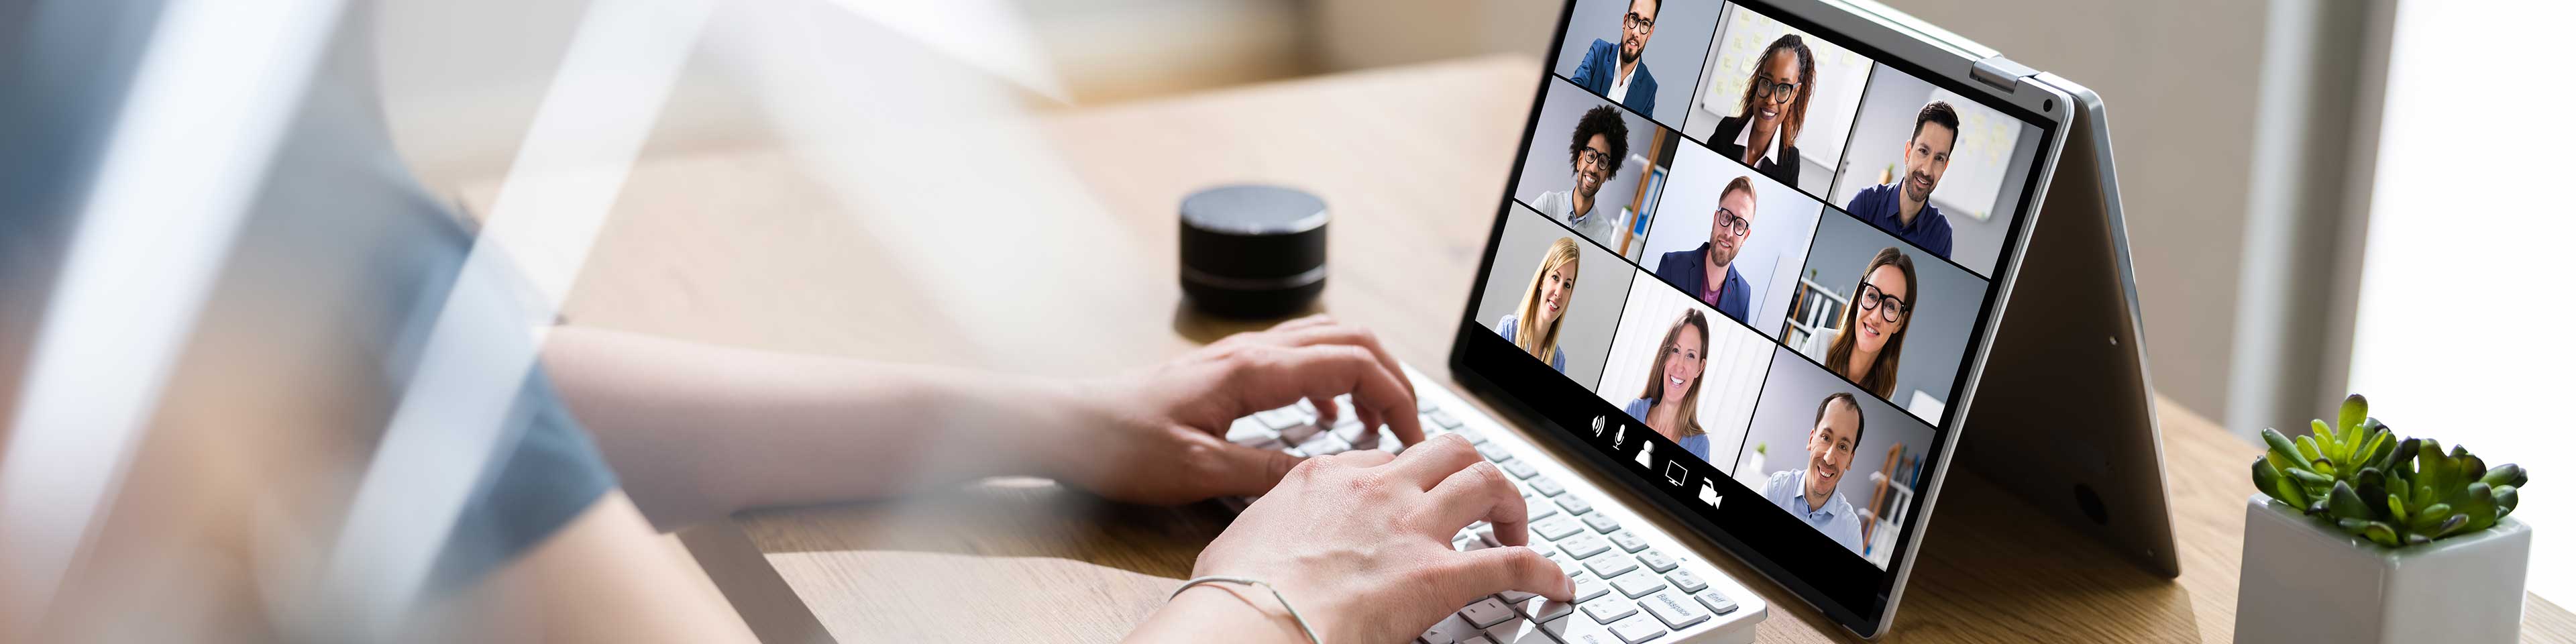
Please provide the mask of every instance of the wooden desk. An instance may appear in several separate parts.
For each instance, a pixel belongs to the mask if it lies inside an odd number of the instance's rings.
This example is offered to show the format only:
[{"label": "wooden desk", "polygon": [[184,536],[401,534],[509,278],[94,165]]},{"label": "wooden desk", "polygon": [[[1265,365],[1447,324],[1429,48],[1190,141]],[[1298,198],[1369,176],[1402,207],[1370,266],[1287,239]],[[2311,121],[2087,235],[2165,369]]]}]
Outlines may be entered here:
[{"label": "wooden desk", "polygon": [[[1538,77],[1533,61],[1508,56],[1339,76],[1043,117],[1045,137],[1106,213],[1115,237],[1093,254],[1134,260],[1041,275],[990,274],[970,254],[1005,250],[959,246],[957,261],[905,267],[940,257],[893,247],[923,240],[883,238],[873,214],[837,205],[806,165],[777,150],[757,149],[658,159],[639,165],[566,308],[573,322],[740,346],[1026,371],[1081,373],[1147,364],[1237,327],[1188,314],[1174,282],[1173,209],[1186,190],[1222,181],[1261,180],[1301,185],[1322,195],[1339,215],[1330,232],[1335,272],[1321,308],[1378,330],[1398,357],[1445,379],[1444,357]],[[1209,505],[1162,509],[1109,504],[1044,481],[1000,481],[907,501],[761,511],[683,533],[692,553],[757,631],[770,641],[1112,641],[1160,604],[1230,515]],[[1973,475],[1955,474],[1927,537],[1891,641],[2231,641],[2245,494],[2243,466],[2256,450],[2168,400],[2160,405],[2184,575],[2172,582],[2149,575]],[[1712,558],[1775,600],[1762,642],[1853,640],[1782,590],[1721,556]],[[957,312],[1018,314],[1062,352],[1028,355],[1026,338],[973,337]],[[2526,613],[2526,640],[2576,640],[2576,618],[2534,596]],[[935,288],[920,271],[958,271],[991,288]],[[492,185],[465,189],[468,207],[489,204]]]}]

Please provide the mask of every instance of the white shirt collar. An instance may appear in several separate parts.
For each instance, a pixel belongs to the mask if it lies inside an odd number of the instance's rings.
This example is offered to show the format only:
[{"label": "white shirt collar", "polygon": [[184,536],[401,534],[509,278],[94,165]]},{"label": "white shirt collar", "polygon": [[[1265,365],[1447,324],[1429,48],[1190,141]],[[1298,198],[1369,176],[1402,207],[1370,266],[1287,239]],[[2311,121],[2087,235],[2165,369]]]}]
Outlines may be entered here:
[{"label": "white shirt collar", "polygon": [[[1614,76],[1614,81],[1611,86],[1607,96],[1610,100],[1624,104],[1631,80],[1635,73],[1635,69],[1631,69],[1627,74]],[[1636,69],[1642,69],[1642,61],[1641,60]],[[1617,68],[1615,61],[1613,70],[1615,74]]]},{"label": "white shirt collar", "polygon": [[[1776,166],[1779,162],[1778,154],[1782,146],[1779,142],[1780,131],[1775,130],[1772,136],[1773,144],[1767,147],[1762,158]],[[1741,128],[1733,143],[1740,149],[1749,147],[1749,137],[1752,130],[1752,114],[1747,114],[1745,126]]]}]

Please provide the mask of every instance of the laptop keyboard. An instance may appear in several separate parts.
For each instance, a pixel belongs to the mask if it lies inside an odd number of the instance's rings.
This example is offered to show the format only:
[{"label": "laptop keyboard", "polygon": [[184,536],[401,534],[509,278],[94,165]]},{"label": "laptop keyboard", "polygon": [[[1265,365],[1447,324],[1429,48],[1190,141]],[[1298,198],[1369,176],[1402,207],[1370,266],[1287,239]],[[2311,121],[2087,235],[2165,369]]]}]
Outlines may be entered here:
[{"label": "laptop keyboard", "polygon": [[[1591,500],[1544,473],[1538,464],[1518,458],[1513,448],[1488,438],[1424,396],[1418,410],[1426,438],[1455,432],[1513,478],[1529,508],[1529,546],[1564,569],[1576,584],[1575,602],[1555,602],[1526,593],[1507,592],[1478,599],[1442,620],[1416,640],[1422,644],[1624,644],[1694,641],[1717,626],[1741,607],[1665,550],[1685,552],[1659,535],[1652,538],[1624,529],[1619,519],[1597,508]],[[1365,448],[1398,453],[1402,448],[1389,430],[1362,428],[1345,395],[1332,403],[1341,406],[1334,427],[1321,427],[1311,402],[1260,412],[1234,422],[1226,438],[1232,443],[1314,457]],[[1479,521],[1456,534],[1451,545],[1462,551],[1499,547],[1489,524]],[[1751,624],[1742,624],[1729,639],[1751,641]]]}]

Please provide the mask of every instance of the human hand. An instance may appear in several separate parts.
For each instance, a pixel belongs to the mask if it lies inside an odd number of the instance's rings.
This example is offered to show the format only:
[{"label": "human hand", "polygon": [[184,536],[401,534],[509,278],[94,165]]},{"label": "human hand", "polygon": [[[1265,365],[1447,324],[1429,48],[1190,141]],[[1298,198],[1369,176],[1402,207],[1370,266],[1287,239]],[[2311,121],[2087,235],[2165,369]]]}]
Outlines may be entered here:
[{"label": "human hand", "polygon": [[[1326,642],[1400,642],[1423,632],[1452,612],[1484,596],[1511,590],[1535,593],[1557,601],[1571,600],[1574,586],[1559,566],[1527,547],[1527,506],[1510,479],[1461,438],[1446,436],[1406,449],[1400,457],[1369,450],[1318,458],[1299,466],[1272,491],[1253,504],[1200,554],[1192,574],[1246,576],[1274,585]],[[1490,522],[1503,547],[1460,552],[1449,541],[1462,528],[1479,519]],[[1205,606],[1204,619],[1262,614],[1241,606]],[[1243,601],[1193,588],[1182,595],[1200,594],[1199,602]],[[1272,601],[1260,596],[1254,606],[1264,612]]]},{"label": "human hand", "polygon": [[1411,387],[1398,364],[1369,331],[1317,315],[1286,322],[1265,331],[1234,335],[1146,371],[1077,388],[1076,403],[1088,419],[1070,425],[1056,440],[1040,442],[1036,460],[1049,475],[1112,499],[1155,504],[1184,503],[1218,497],[1265,494],[1302,459],[1280,452],[1227,444],[1224,437],[1235,418],[1305,400],[1315,401],[1322,425],[1330,426],[1339,414],[1332,398],[1348,393],[1359,421],[1368,427],[1386,426],[1407,446],[1423,440]]}]

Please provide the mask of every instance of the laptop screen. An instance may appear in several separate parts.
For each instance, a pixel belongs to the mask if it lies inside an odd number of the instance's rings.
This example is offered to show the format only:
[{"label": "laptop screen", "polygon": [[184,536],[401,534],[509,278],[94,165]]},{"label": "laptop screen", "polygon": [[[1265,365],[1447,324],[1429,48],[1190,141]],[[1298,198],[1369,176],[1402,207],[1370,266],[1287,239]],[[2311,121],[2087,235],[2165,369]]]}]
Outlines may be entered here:
[{"label": "laptop screen", "polygon": [[1943,438],[1960,420],[1954,412],[1990,307],[2050,136],[2041,117],[1876,56],[1870,49],[1745,3],[1579,0],[1570,8],[1551,59],[1460,342],[1457,364],[1627,468],[1754,554],[1792,572],[1783,582],[1808,586],[1857,613],[1882,605],[1894,581],[1888,564],[1919,524],[1917,497]]}]

